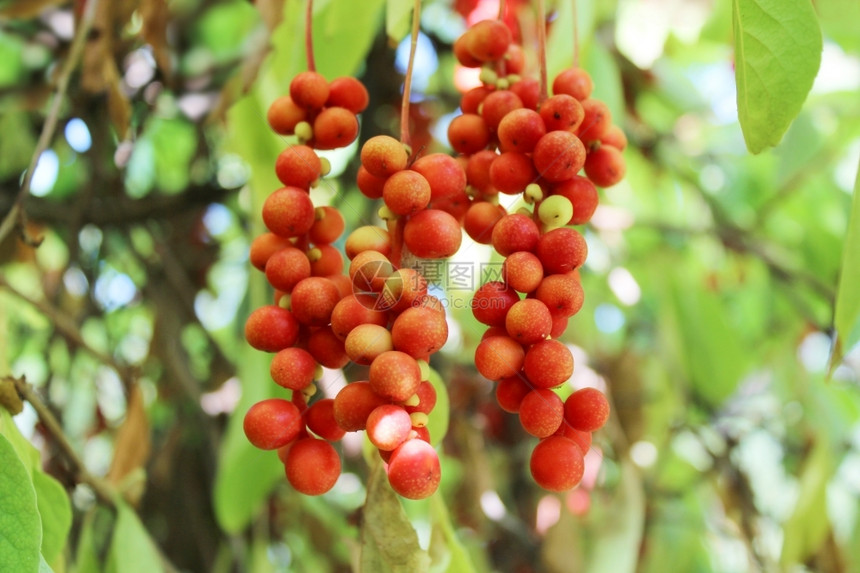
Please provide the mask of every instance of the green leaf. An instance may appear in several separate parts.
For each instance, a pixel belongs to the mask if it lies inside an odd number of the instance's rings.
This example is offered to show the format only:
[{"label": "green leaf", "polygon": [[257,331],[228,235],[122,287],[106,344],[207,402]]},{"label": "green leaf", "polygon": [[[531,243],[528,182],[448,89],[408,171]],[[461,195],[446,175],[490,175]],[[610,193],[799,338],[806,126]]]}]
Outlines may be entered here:
[{"label": "green leaf", "polygon": [[[434,571],[438,567],[440,571],[455,571],[459,573],[474,573],[476,569],[468,552],[458,537],[443,497],[438,494],[430,497],[430,511],[433,527],[429,551],[434,561]],[[446,558],[444,564],[436,564],[440,553]]]},{"label": "green leaf", "polygon": [[836,335],[836,340],[830,363],[831,372],[841,361],[844,353],[860,341],[860,291],[857,287],[860,282],[860,168],[855,182],[851,213],[848,228],[845,236],[840,277],[835,305],[834,324]]},{"label": "green leaf", "polygon": [[33,475],[33,483],[37,496],[37,503],[42,525],[42,554],[49,563],[53,563],[60,554],[66,544],[72,521],[72,510],[70,500],[64,487],[53,477],[41,471],[36,471]]},{"label": "green leaf", "polygon": [[390,486],[381,462],[373,464],[368,480],[367,495],[361,529],[361,557],[360,570],[375,573],[419,573],[428,571],[430,562],[429,555],[420,547],[417,535],[404,511],[399,498]]},{"label": "green leaf", "polygon": [[386,5],[386,32],[390,41],[398,44],[410,31],[414,0],[387,0]]},{"label": "green leaf", "polygon": [[117,516],[106,564],[106,571],[110,573],[159,573],[164,571],[159,552],[148,532],[139,519],[135,511],[125,503],[120,501],[117,506]]},{"label": "green leaf", "polygon": [[836,469],[836,462],[833,450],[822,432],[805,462],[800,478],[800,487],[797,504],[793,513],[783,526],[784,538],[780,560],[787,570],[789,565],[806,563],[807,559],[817,554],[825,540],[831,528],[827,512],[827,486]]},{"label": "green leaf", "polygon": [[39,573],[54,573],[52,569],[45,559],[43,555],[40,555],[39,568]]},{"label": "green leaf", "polygon": [[251,405],[274,394],[275,385],[271,380],[265,355],[245,345],[239,360],[239,376],[242,383],[242,397],[230,419],[221,451],[215,485],[214,498],[215,513],[220,525],[226,532],[233,533],[241,531],[261,509],[263,503],[279,480],[284,479],[283,466],[274,451],[262,451],[251,445],[244,433],[243,426],[244,415]]},{"label": "green leaf", "polygon": [[860,36],[857,32],[857,22],[860,22],[860,3],[855,0],[816,0],[815,4],[824,34],[838,43],[844,50],[856,52],[860,51]]},{"label": "green leaf", "polygon": [[759,153],[767,147],[776,145],[799,112],[816,76],[820,62],[822,46],[821,33],[812,3],[808,0],[733,0],[733,20],[738,114],[748,149],[753,153]]},{"label": "green leaf", "polygon": [[88,512],[84,517],[80,532],[75,554],[75,573],[100,573],[103,571],[96,542],[97,537],[94,531],[96,520],[96,512],[98,510]]},{"label": "green leaf", "polygon": [[26,468],[8,439],[4,436],[0,435],[0,506],[0,571],[22,573],[38,572],[39,568],[41,541],[41,526],[36,503],[36,494]]}]

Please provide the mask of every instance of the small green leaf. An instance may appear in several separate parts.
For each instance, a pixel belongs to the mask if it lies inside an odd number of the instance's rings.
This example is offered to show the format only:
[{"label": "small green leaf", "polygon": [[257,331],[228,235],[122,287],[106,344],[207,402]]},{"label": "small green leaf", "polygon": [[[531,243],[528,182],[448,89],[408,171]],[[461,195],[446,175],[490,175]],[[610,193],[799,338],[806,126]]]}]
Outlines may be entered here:
[{"label": "small green leaf", "polygon": [[41,540],[41,526],[36,503],[36,494],[26,468],[8,439],[0,434],[0,507],[0,571],[22,573],[39,572]]},{"label": "small green leaf", "polygon": [[106,571],[110,573],[160,573],[164,571],[160,554],[148,532],[139,519],[135,511],[125,503],[120,501],[117,506],[117,516],[106,564]]},{"label": "small green leaf", "polygon": [[787,129],[799,112],[812,85],[820,64],[822,45],[821,33],[813,4],[808,0],[733,0],[733,20],[738,114],[748,149],[753,153],[759,153],[767,147],[777,145]]},{"label": "small green leaf", "polygon": [[842,264],[835,306],[834,324],[836,333],[836,341],[830,364],[831,371],[840,363],[845,352],[860,341],[860,291],[857,287],[860,282],[860,169],[856,178],[851,213],[848,227],[843,244]]},{"label": "small green leaf", "polygon": [[99,557],[94,529],[96,522],[96,511],[90,511],[84,516],[75,553],[75,573],[100,573],[103,571]]},{"label": "small green leaf", "polygon": [[373,465],[368,479],[367,494],[361,529],[361,561],[360,570],[375,573],[420,573],[428,571],[430,562],[429,555],[420,547],[417,535],[404,511],[399,498],[390,485],[380,461]]},{"label": "small green leaf", "polygon": [[386,32],[390,40],[395,43],[399,43],[409,32],[412,21],[412,16],[414,0],[387,0],[386,5]]},{"label": "small green leaf", "polygon": [[72,510],[70,500],[64,487],[53,477],[41,471],[35,471],[33,475],[33,483],[37,496],[37,503],[42,525],[42,554],[48,562],[52,563],[60,554],[66,544],[72,521]]}]

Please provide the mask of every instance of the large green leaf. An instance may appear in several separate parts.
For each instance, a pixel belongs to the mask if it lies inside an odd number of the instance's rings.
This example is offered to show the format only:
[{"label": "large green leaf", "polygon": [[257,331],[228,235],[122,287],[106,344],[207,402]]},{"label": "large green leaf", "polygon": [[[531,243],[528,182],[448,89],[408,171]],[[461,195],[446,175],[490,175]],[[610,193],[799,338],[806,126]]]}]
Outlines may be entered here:
[{"label": "large green leaf", "polygon": [[38,572],[40,567],[41,527],[36,501],[36,494],[26,468],[8,439],[0,434],[0,507],[0,571],[23,573]]},{"label": "large green leaf", "polygon": [[444,571],[455,571],[459,573],[474,573],[476,569],[467,550],[459,539],[444,499],[441,494],[435,494],[429,500],[432,523],[432,531],[430,547],[429,551],[433,559],[433,570]]},{"label": "large green leaf", "polygon": [[430,370],[429,380],[436,391],[437,400],[435,406],[428,416],[428,423],[427,427],[430,434],[432,445],[438,445],[447,433],[449,424],[450,408],[450,402],[448,392],[444,382],[440,375],[432,367]]},{"label": "large green leaf", "polygon": [[850,219],[844,242],[841,270],[835,307],[834,323],[836,334],[836,342],[831,358],[831,369],[837,367],[845,352],[860,341],[860,275],[860,169],[855,184]]},{"label": "large green leaf", "polygon": [[160,554],[149,533],[142,523],[133,509],[121,500],[117,506],[117,515],[105,570],[109,573],[160,573],[164,571]]},{"label": "large green leaf", "polygon": [[733,0],[733,20],[738,114],[748,149],[755,154],[777,144],[801,108],[817,74],[821,58],[822,38],[816,14],[810,0]]},{"label": "large green leaf", "polygon": [[42,525],[42,554],[47,562],[53,563],[59,556],[66,544],[72,522],[72,509],[70,500],[65,489],[57,480],[41,471],[34,471],[33,476],[33,483],[37,496],[37,503]]},{"label": "large green leaf", "polygon": [[368,479],[366,503],[364,507],[361,531],[361,560],[360,571],[378,573],[419,573],[428,571],[430,562],[429,555],[419,546],[418,537],[401,505],[400,499],[391,487],[381,463],[377,462],[373,466]]}]

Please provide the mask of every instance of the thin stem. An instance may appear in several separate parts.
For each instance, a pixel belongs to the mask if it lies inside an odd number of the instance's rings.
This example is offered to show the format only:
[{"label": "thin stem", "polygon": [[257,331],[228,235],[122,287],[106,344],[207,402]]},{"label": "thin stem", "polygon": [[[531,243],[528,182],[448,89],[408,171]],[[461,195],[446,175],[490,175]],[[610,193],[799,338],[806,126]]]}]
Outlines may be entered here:
[{"label": "thin stem", "polygon": [[545,0],[538,0],[538,24],[537,28],[538,36],[538,49],[540,80],[540,86],[539,105],[547,99],[548,95],[547,61],[546,54],[546,13]]},{"label": "thin stem", "polygon": [[49,145],[54,135],[62,105],[73,72],[81,59],[88,35],[94,21],[98,0],[90,0],[86,5],[69,51],[69,55],[64,64],[58,77],[52,101],[35,149],[20,189],[12,207],[0,224],[0,243],[4,240],[16,225],[25,241],[32,246],[38,246],[42,240],[31,239],[26,232],[26,217],[23,207],[23,203],[30,192],[32,180],[40,158]]},{"label": "thin stem", "polygon": [[420,20],[421,0],[414,0],[410,50],[408,64],[404,82],[401,109],[400,141],[411,148],[411,137],[409,128],[410,122],[410,105],[411,89],[414,61],[417,48],[420,26]]},{"label": "thin stem", "polygon": [[316,71],[313,46],[312,21],[313,23],[313,0],[307,0],[305,18],[305,42],[307,61],[307,69],[310,71]]},{"label": "thin stem", "polygon": [[506,11],[506,0],[500,0],[499,5],[498,19],[500,20],[504,20],[504,18]]},{"label": "thin stem", "polygon": [[571,0],[572,9],[573,31],[573,67],[579,67],[580,48],[579,43],[579,27],[578,23],[577,0]]}]

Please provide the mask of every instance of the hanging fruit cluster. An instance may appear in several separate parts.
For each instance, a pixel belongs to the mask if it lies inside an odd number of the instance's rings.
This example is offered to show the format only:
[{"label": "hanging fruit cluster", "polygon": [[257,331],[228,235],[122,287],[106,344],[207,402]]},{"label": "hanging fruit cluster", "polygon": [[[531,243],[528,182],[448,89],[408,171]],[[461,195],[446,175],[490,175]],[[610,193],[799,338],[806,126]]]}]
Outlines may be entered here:
[{"label": "hanging fruit cluster", "polygon": [[[250,257],[274,290],[273,303],[254,310],[245,324],[245,337],[254,348],[272,353],[271,375],[274,382],[292,392],[292,399],[270,398],[253,405],[244,417],[244,431],[253,446],[278,452],[290,484],[299,492],[316,496],[332,488],[342,468],[334,443],[348,432],[364,430],[385,463],[390,485],[402,496],[418,500],[436,492],[442,470],[426,426],[437,396],[430,378],[429,358],[447,342],[448,328],[443,303],[431,295],[420,262],[447,259],[459,250],[463,230],[477,242],[491,245],[505,259],[501,279],[484,283],[475,293],[472,307],[476,318],[489,327],[475,352],[475,366],[484,377],[497,382],[495,393],[502,410],[518,413],[524,430],[539,439],[529,464],[536,483],[549,490],[564,491],[579,484],[592,432],[606,423],[609,403],[600,391],[584,387],[563,401],[556,392],[573,374],[573,357],[568,347],[557,340],[584,300],[578,272],[588,254],[584,236],[570,226],[588,222],[598,203],[597,188],[615,184],[625,174],[621,151],[627,143],[605,104],[591,97],[591,78],[576,66],[556,76],[548,98],[546,82],[524,77],[524,53],[502,20],[484,20],[469,28],[452,48],[462,66],[481,68],[482,85],[462,95],[461,114],[450,123],[449,142],[458,155],[412,153],[408,142],[409,71],[404,89],[404,118],[400,140],[384,135],[370,138],[361,146],[356,185],[369,200],[383,200],[379,215],[386,227],[370,224],[356,228],[345,238],[344,255],[333,244],[345,230],[344,218],[333,206],[314,206],[309,191],[329,169],[315,150],[347,146],[359,135],[358,115],[368,106],[368,92],[354,77],[329,81],[314,71],[310,55],[308,70],[293,77],[288,94],[271,103],[267,121],[276,134],[295,135],[299,143],[287,147],[276,159],[275,171],[283,186],[270,194],[261,207],[267,231],[252,242]],[[339,370],[351,362],[368,367],[367,379],[349,382],[333,397],[322,397],[315,384],[325,367]],[[498,193],[521,196],[527,205],[511,214],[499,204]]]}]

